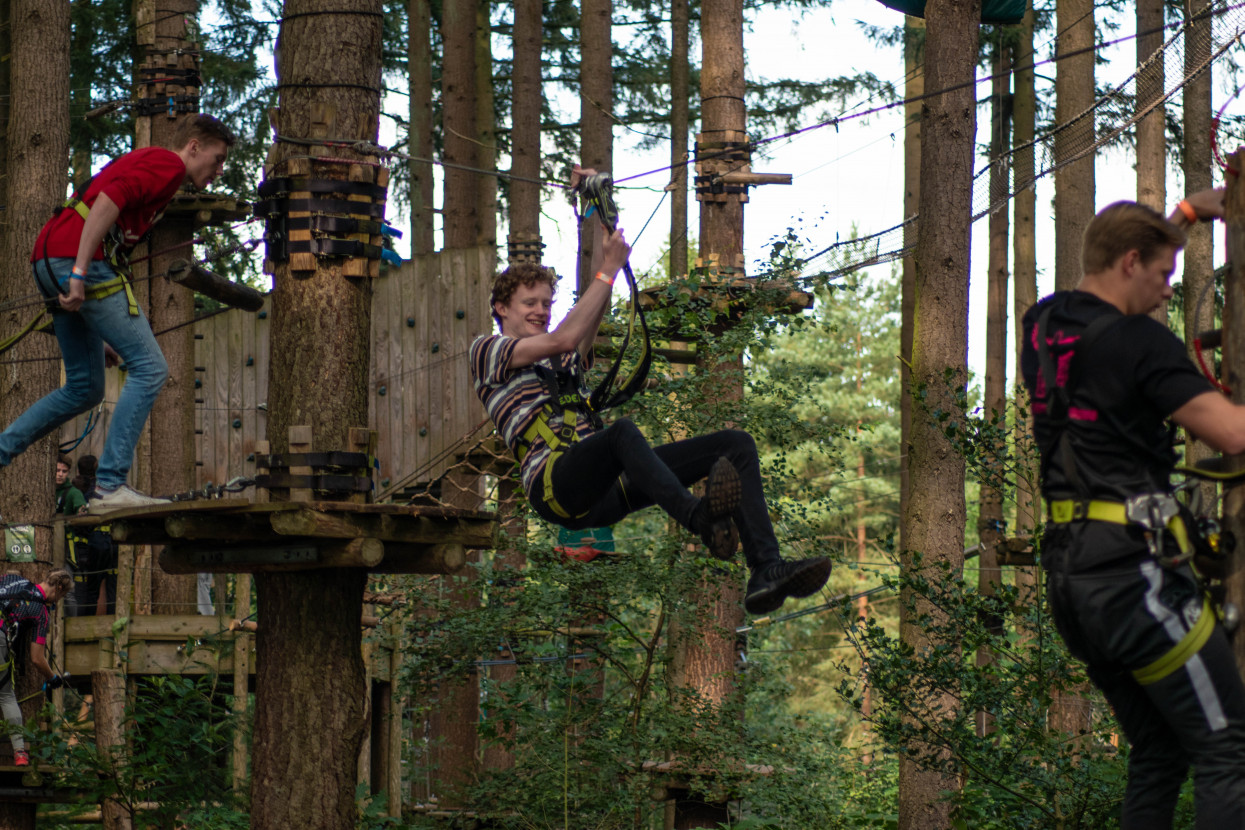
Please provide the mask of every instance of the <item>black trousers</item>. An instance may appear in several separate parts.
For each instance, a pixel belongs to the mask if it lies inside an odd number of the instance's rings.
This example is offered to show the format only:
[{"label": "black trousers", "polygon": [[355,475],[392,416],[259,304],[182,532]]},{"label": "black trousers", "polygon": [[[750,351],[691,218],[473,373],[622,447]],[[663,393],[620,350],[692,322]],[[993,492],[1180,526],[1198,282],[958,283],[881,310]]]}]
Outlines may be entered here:
[{"label": "black trousers", "polygon": [[[1198,829],[1245,828],[1245,693],[1228,640],[1218,623],[1202,648],[1171,674],[1149,685],[1141,685],[1131,673],[1160,659],[1189,631],[1203,612],[1203,591],[1189,566],[1164,570],[1143,547],[1138,551],[1129,529],[1079,521],[1052,531],[1043,544],[1043,565],[1048,571],[1049,599],[1054,621],[1070,652],[1087,664],[1089,677],[1110,702],[1131,746],[1126,794],[1120,823],[1123,830],[1169,830],[1182,783],[1193,766]],[[1097,550],[1114,535],[1124,556],[1088,570],[1075,570],[1078,549]]]},{"label": "black trousers", "polygon": [[96,616],[98,599],[102,589],[107,591],[105,614],[114,615],[117,592],[118,549],[110,534],[99,530],[92,530],[88,536],[86,542],[75,545],[78,560],[74,570],[74,600],[69,609],[71,616]]},{"label": "black trousers", "polygon": [[755,442],[747,432],[729,429],[702,436],[653,447],[631,421],[623,417],[606,428],[572,444],[554,464],[552,476],[554,498],[573,518],[559,517],[546,503],[540,477],[529,499],[536,512],[550,522],[572,529],[608,526],[641,509],[657,504],[684,527],[691,530],[691,518],[698,501],[687,488],[705,477],[719,457],[727,457],[739,473],[742,491],[740,504],[733,516],[749,568],[780,559],[778,545],[765,501]]}]

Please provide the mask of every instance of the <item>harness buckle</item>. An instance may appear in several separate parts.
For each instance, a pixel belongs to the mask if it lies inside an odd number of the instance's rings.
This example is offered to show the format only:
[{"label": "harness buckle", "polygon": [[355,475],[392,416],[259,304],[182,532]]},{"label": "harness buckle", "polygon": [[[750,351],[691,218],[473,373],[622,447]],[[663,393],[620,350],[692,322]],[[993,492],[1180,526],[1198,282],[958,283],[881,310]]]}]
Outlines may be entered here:
[{"label": "harness buckle", "polygon": [[1146,493],[1129,497],[1125,502],[1126,519],[1144,528],[1147,545],[1150,553],[1163,567],[1172,567],[1178,565],[1187,558],[1183,552],[1175,557],[1166,556],[1163,551],[1163,536],[1169,522],[1179,515],[1179,503],[1173,495],[1168,493]]}]

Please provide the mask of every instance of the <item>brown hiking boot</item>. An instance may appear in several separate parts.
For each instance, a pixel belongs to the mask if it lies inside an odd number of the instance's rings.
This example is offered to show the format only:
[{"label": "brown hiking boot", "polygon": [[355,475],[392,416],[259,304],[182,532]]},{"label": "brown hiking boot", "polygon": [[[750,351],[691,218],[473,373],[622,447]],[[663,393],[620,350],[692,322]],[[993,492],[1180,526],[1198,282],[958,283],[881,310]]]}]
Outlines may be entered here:
[{"label": "brown hiking boot", "polygon": [[739,544],[739,535],[731,516],[738,507],[742,491],[741,483],[736,469],[727,458],[721,457],[713,464],[706,481],[705,494],[693,515],[693,527],[713,557],[722,560],[729,560],[734,556]]}]

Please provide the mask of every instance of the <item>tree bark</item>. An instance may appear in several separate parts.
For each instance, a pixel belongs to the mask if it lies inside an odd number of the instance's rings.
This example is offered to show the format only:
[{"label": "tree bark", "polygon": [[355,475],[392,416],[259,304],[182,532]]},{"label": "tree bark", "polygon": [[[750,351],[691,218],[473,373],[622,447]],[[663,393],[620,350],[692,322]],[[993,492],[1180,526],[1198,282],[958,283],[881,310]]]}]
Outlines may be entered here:
[{"label": "tree bark", "polygon": [[[432,98],[433,91],[430,0],[410,0],[408,10],[408,63],[410,102],[408,142],[410,156],[421,159],[431,159],[433,154],[433,121]],[[411,255],[431,253],[435,250],[434,233],[434,200],[435,185],[433,167],[430,162],[412,160],[410,164]]]},{"label": "tree bark", "polygon": [[[476,7],[475,54],[476,91],[475,102],[476,143],[477,165],[481,170],[494,170],[496,166],[496,130],[493,93],[494,85],[489,12],[492,4],[481,1]],[[475,244],[495,247],[497,240],[498,187],[496,177],[482,173],[476,175],[478,205],[477,212],[479,228]]]},{"label": "tree bark", "polygon": [[[444,160],[448,163],[474,168],[479,167],[477,148],[477,66],[476,37],[478,0],[460,0],[442,6],[442,104]],[[445,249],[473,247],[481,235],[480,198],[481,177],[476,172],[446,165],[443,172],[443,205],[444,245]]]},{"label": "tree bark", "polygon": [[[904,179],[903,214],[905,221],[917,215],[920,208],[921,134],[922,105],[916,100],[925,93],[925,77],[923,64],[925,19],[906,16],[904,36],[905,88]],[[902,261],[901,290],[901,323],[900,346],[901,402],[900,515],[904,515],[910,494],[909,453],[911,443],[912,411],[911,366],[916,300],[916,261],[913,253],[916,247],[916,224],[907,224],[904,228],[904,249],[910,253]],[[901,522],[901,547],[903,527]]]},{"label": "tree bark", "polygon": [[[933,0],[926,6],[925,77],[929,88],[954,90],[926,100],[922,108],[921,169],[940,171],[921,182],[920,215],[939,219],[920,223],[917,239],[915,289],[915,337],[912,354],[912,382],[925,391],[921,412],[914,411],[909,454],[909,500],[903,515],[901,568],[909,575],[923,574],[938,582],[945,578],[935,566],[945,564],[953,575],[962,572],[965,505],[964,490],[965,462],[930,413],[939,409],[958,419],[956,395],[967,379],[967,288],[969,276],[975,124],[975,103],[972,84],[978,43],[979,0]],[[935,767],[951,760],[937,747],[926,747],[936,758],[903,757],[899,773],[899,827],[926,830],[950,826],[950,806],[940,794],[960,787],[959,778]],[[941,614],[932,604],[906,591],[901,599],[900,637],[920,655],[944,643],[933,643],[908,608],[915,601],[916,614]],[[951,715],[958,705],[953,695],[930,696],[915,716],[936,722]],[[914,560],[918,553],[922,558],[919,570]]]},{"label": "tree bark", "polygon": [[[165,279],[151,279],[146,285],[148,296],[147,312],[153,332],[181,326],[157,338],[169,367],[169,376],[148,418],[149,441],[140,444],[149,456],[141,467],[151,478],[140,487],[164,496],[193,489],[195,482],[194,332],[187,323],[194,317],[194,292]],[[139,39],[149,54],[180,47],[188,52],[182,57],[183,65],[198,66],[188,36],[188,25],[194,24],[198,0],[161,0],[158,14],[154,0],[138,0],[149,7],[149,15],[139,15],[140,20],[151,20],[150,31]],[[190,243],[194,236],[193,214],[170,212],[154,227],[148,249],[156,255],[136,267],[136,276],[165,273],[174,260],[194,258]],[[151,612],[159,614],[191,613],[196,605],[196,578],[194,574],[174,575],[155,567],[150,569]],[[137,118],[139,146],[170,146],[179,121],[160,116]]]},{"label": "tree bark", "polygon": [[[251,824],[254,829],[350,827],[357,821],[356,766],[365,733],[366,684],[361,649],[362,596],[367,574],[362,568],[256,574],[259,621],[257,636],[257,691],[252,754]],[[289,263],[278,263],[274,280],[269,435],[273,452],[288,452],[290,426],[309,425],[313,452],[348,448],[350,428],[366,425],[371,289],[369,280],[344,277],[342,260],[320,259],[314,272],[293,278]],[[375,142],[378,136],[383,4],[378,0],[286,0],[276,53],[280,98],[276,119],[281,135],[300,137],[316,134]],[[282,142],[270,150],[271,174],[280,175],[292,157],[307,156],[307,148]],[[311,162],[314,176],[345,176],[343,165]],[[334,148],[331,155],[353,157],[350,150]]]},{"label": "tree bark", "polygon": [[510,262],[524,259],[540,263],[540,209],[541,195],[538,180],[541,172],[540,123],[543,96],[541,82],[543,0],[516,0],[514,10],[513,54],[512,62],[513,90],[513,120],[511,149],[513,178],[510,183]]},{"label": "tree bark", "polygon": [[[602,171],[612,171],[613,159],[612,126],[611,115],[613,108],[612,38],[612,0],[582,0],[580,36],[581,55],[580,114],[581,164]],[[593,238],[592,225],[586,222],[581,225],[577,285],[581,292],[594,276],[590,271]]]},{"label": "tree bark", "polygon": [[[1017,52],[1013,114],[1015,152],[1013,156],[1014,208],[1013,256],[1014,316],[1018,322],[1027,310],[1037,302],[1035,221],[1036,209],[1036,193],[1034,187],[1035,154],[1033,145],[1036,111],[1033,40],[1034,12],[1028,8],[1021,26]],[[1017,501],[1015,529],[1018,536],[1032,535],[1038,523],[1041,502],[1039,490],[1040,470],[1033,441],[1031,415],[1018,424],[1015,445],[1018,449]],[[1016,579],[1023,607],[1030,607],[1037,597],[1037,574],[1033,568],[1017,568]],[[1016,325],[1014,339],[1015,365],[1019,366],[1023,345],[1023,328]],[[1015,384],[1015,394],[1028,413],[1027,393],[1022,384]]]},{"label": "tree bark", "polygon": [[[1009,213],[1005,205],[990,214],[989,226],[985,396],[984,416],[1005,425],[1007,413],[1006,366],[1007,358]],[[1010,147],[1010,126],[1009,122],[1011,49],[1000,41],[995,45],[992,66],[993,79],[991,102],[992,111],[990,157],[999,161],[990,166],[990,204],[1006,199],[1010,185],[1009,169],[1004,155]],[[979,567],[978,590],[982,597],[994,597],[1002,578],[998,563],[998,547],[1005,537],[1003,509],[1004,494],[1000,482],[982,481],[978,526],[979,542]],[[984,736],[994,731],[994,718],[982,710],[976,714],[978,736]],[[981,646],[976,655],[977,666],[989,665],[995,659],[991,646]],[[997,455],[987,464],[990,471],[1001,471],[1006,465]]]},{"label": "tree bark", "polygon": [[[1191,350],[1194,337],[1215,327],[1216,298],[1213,288],[1213,222],[1205,222],[1189,227],[1183,257],[1184,330],[1186,342]],[[1208,67],[1185,86],[1183,93],[1184,157],[1185,193],[1193,193],[1212,187],[1212,156],[1210,144],[1212,113],[1212,65]],[[1209,59],[1211,18],[1207,16],[1192,23],[1186,37],[1185,66],[1188,71]],[[1185,462],[1191,464],[1214,455],[1214,451],[1186,431]],[[1187,19],[1192,19],[1206,11],[1208,3],[1192,0],[1185,5]],[[1213,503],[1216,488],[1212,482],[1201,485],[1205,503]],[[1165,201],[1152,205],[1165,214]]]},{"label": "tree bark", "polygon": [[[69,96],[70,4],[48,3],[43,0],[12,0],[9,7],[9,114],[6,137],[7,190],[4,214],[4,233],[0,235],[0,305],[0,338],[12,335],[40,311],[29,260],[37,232],[64,198],[67,182],[65,163],[69,144]],[[51,559],[53,533],[46,523],[53,511],[54,469],[57,448],[54,434],[35,443],[0,475],[0,499],[7,524],[35,523],[36,553],[41,560]],[[5,364],[0,367],[0,422],[7,426],[37,400],[57,387],[60,369],[54,340],[37,333],[27,336],[5,355]],[[16,805],[5,812],[14,827],[34,827],[34,805]],[[35,672],[24,669],[17,691],[19,699],[38,691]],[[10,566],[25,577],[37,581],[48,569],[34,562]],[[40,704],[32,698],[22,709],[29,720]],[[27,654],[18,657],[25,665]]]},{"label": "tree bark", "polygon": [[[1094,102],[1094,0],[1056,0],[1057,31],[1056,57],[1079,51],[1075,56],[1059,60],[1056,65],[1056,122],[1063,125],[1088,110]],[[1072,289],[1082,277],[1081,254],[1083,232],[1094,214],[1095,187],[1094,152],[1085,157],[1057,169],[1055,173],[1055,282],[1057,290]],[[1083,149],[1094,137],[1094,121],[1092,116],[1086,116],[1055,134],[1055,158],[1057,163]]]},{"label": "tree bark", "polygon": [[[1139,66],[1146,65],[1138,74],[1137,83],[1136,110],[1141,111],[1163,96],[1165,63],[1163,53],[1159,50],[1164,40],[1164,32],[1160,28],[1164,21],[1164,0],[1136,0],[1136,28],[1139,34],[1136,43],[1136,59]],[[1137,184],[1137,202],[1162,211],[1166,200],[1166,173],[1167,161],[1165,129],[1165,106],[1160,104],[1136,125],[1137,158],[1136,168]],[[1153,54],[1155,59],[1147,64]]]},{"label": "tree bark", "polygon": [[671,0],[671,14],[672,48],[670,74],[671,94],[671,185],[670,254],[670,279],[685,278],[689,274],[688,249],[688,146],[690,79],[689,55],[690,23],[688,0]]},{"label": "tree bark", "polygon": [[[1224,222],[1229,273],[1224,283],[1223,332],[1223,381],[1231,390],[1231,401],[1238,405],[1245,403],[1245,190],[1239,176],[1225,176],[1225,211]],[[1224,532],[1234,534],[1237,540],[1245,538],[1245,487],[1227,487],[1224,492],[1222,514]],[[1245,546],[1239,542],[1234,546],[1228,577],[1225,581],[1227,588],[1227,601],[1245,609]],[[1245,677],[1245,638],[1235,637],[1232,642],[1239,673]],[[1245,163],[1245,151],[1239,150],[1228,158],[1228,163],[1239,171]],[[1245,459],[1245,454],[1237,454],[1231,458],[1235,469],[1241,469]]]}]

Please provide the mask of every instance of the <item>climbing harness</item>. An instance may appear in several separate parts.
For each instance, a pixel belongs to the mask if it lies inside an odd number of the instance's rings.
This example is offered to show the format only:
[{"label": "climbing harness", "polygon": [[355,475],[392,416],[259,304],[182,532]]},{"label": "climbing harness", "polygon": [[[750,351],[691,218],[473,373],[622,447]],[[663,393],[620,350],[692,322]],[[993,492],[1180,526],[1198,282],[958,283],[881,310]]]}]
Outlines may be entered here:
[{"label": "climbing harness", "polygon": [[[1133,494],[1122,502],[1091,498],[1090,490],[1079,470],[1070,429],[1071,420],[1090,418],[1089,413],[1071,406],[1078,375],[1078,365],[1098,338],[1124,315],[1108,312],[1091,321],[1078,338],[1048,338],[1048,323],[1054,306],[1048,306],[1040,315],[1037,326],[1039,368],[1046,392],[1046,410],[1053,433],[1041,447],[1045,468],[1057,450],[1065,476],[1080,497],[1048,501],[1048,514],[1051,524],[1062,525],[1086,520],[1141,528],[1150,555],[1163,569],[1171,571],[1187,563],[1192,567],[1202,599],[1201,610],[1183,639],[1153,662],[1132,672],[1138,683],[1148,686],[1182,667],[1206,643],[1218,619],[1230,636],[1239,625],[1239,614],[1233,604],[1225,602],[1222,587],[1210,583],[1219,574],[1206,574],[1202,570],[1227,560],[1216,522],[1196,517],[1193,510],[1177,497],[1181,491],[1196,492],[1191,484],[1183,485],[1174,492],[1153,492]],[[1062,385],[1051,353],[1053,344],[1058,349],[1072,348]],[[1170,553],[1164,541],[1170,533],[1176,550]]]},{"label": "climbing harness", "polygon": [[[579,438],[576,430],[581,412],[596,429],[603,425],[600,418],[580,389],[578,372],[555,369],[537,363],[532,369],[544,387],[548,399],[536,416],[520,436],[516,450],[516,460],[521,463],[538,438],[552,451],[545,464],[542,478],[544,502],[558,515],[568,519],[573,517],[555,498],[552,477],[553,466],[569,446]],[[560,418],[560,426],[556,431],[550,424],[552,418]]]}]

